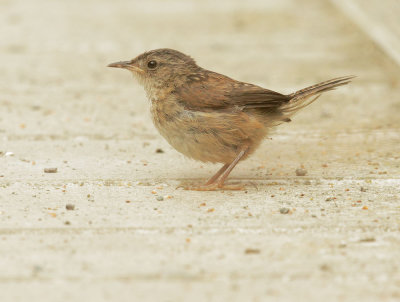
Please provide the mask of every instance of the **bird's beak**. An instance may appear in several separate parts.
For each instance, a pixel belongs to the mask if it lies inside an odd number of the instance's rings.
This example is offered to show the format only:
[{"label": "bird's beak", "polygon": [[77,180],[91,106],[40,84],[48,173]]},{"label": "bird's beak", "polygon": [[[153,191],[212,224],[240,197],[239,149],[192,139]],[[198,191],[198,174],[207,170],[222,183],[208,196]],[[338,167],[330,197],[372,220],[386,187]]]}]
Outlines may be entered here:
[{"label": "bird's beak", "polygon": [[107,67],[122,68],[141,73],[145,72],[140,68],[134,64],[133,65],[132,61],[120,61],[118,62],[112,63],[108,65],[107,66]]}]

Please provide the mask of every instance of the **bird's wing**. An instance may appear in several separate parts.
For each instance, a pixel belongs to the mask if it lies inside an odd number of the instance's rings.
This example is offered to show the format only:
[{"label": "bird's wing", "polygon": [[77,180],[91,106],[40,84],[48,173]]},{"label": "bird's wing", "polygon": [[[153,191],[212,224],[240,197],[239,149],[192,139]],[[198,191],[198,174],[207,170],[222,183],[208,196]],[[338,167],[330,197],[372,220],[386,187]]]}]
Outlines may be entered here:
[{"label": "bird's wing", "polygon": [[264,111],[275,111],[282,105],[290,100],[290,96],[285,95],[254,85],[237,81],[220,74],[212,72],[208,72],[201,75],[194,75],[190,77],[188,82],[176,89],[179,101],[188,109],[202,111],[228,109],[236,108],[249,109],[260,109]]}]

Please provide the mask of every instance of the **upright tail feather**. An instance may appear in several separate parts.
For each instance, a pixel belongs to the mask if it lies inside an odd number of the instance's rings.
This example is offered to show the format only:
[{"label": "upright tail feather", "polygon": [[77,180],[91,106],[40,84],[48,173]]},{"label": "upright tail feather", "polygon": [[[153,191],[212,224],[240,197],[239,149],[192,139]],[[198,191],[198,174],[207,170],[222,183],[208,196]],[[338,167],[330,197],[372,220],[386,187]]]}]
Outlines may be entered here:
[{"label": "upright tail feather", "polygon": [[[303,89],[289,95],[290,101],[288,102],[280,108],[285,115],[290,116],[298,111],[303,108],[314,102],[321,94],[327,91],[333,90],[337,87],[345,85],[351,82],[351,80],[356,76],[347,76],[343,77],[336,78],[326,81],[320,83]],[[316,96],[312,98],[312,96]]]}]

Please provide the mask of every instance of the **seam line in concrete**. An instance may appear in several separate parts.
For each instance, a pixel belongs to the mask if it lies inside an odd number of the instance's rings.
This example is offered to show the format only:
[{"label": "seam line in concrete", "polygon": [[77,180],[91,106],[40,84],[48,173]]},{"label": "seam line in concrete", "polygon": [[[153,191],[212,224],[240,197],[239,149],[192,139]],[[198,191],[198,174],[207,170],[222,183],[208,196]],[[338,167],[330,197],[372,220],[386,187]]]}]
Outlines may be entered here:
[{"label": "seam line in concrete", "polygon": [[397,63],[398,67],[400,67],[400,39],[395,35],[385,28],[384,23],[379,23],[372,19],[374,18],[369,18],[367,13],[357,4],[350,0],[331,0],[331,2],[353,22],[371,39],[383,50],[385,54],[391,58]]}]

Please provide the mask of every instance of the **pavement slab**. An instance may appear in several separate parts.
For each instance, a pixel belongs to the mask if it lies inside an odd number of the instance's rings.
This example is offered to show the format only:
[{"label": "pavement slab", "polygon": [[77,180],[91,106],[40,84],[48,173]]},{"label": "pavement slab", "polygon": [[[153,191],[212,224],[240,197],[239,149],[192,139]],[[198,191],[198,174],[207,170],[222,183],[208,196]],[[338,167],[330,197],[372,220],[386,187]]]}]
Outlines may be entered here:
[{"label": "pavement slab", "polygon": [[[396,301],[400,299],[400,152],[400,70],[395,58],[363,28],[358,19],[352,20],[351,15],[361,1],[354,1],[349,13],[343,1],[261,1],[145,1],[7,1],[0,2],[0,25],[2,69],[0,81],[0,301],[335,301]],[[189,183],[201,183],[215,172],[220,166],[187,160],[164,141],[152,124],[144,91],[129,74],[105,67],[108,63],[131,58],[144,51],[160,47],[178,49],[193,56],[201,66],[284,93],[288,93],[334,77],[354,74],[358,77],[349,85],[328,93],[294,117],[292,122],[276,128],[252,157],[237,166],[227,182],[244,186],[244,191],[198,192],[183,190]],[[398,29],[392,14],[388,28]],[[304,176],[295,175],[298,168],[306,171]],[[55,173],[45,173],[48,168],[56,168]],[[373,1],[364,11],[372,12]],[[377,18],[385,14],[381,8]]]}]

